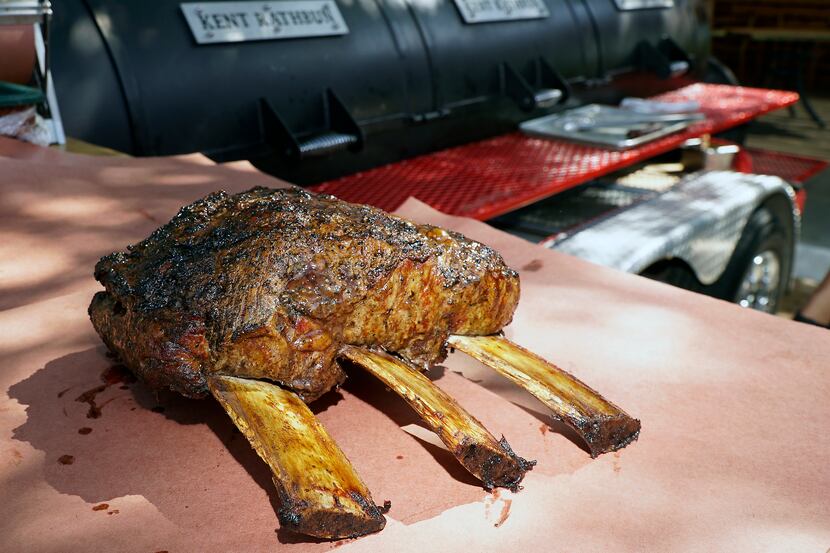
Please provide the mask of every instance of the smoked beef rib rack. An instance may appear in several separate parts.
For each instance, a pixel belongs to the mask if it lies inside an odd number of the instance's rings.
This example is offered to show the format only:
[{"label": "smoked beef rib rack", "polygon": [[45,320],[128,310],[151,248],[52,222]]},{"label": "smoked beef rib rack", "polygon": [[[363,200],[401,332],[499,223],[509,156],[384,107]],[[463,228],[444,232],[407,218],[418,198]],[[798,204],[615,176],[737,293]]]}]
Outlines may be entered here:
[{"label": "smoked beef rib rack", "polygon": [[487,487],[517,488],[525,473],[536,463],[517,456],[503,437],[500,441],[421,372],[444,359],[448,346],[466,352],[531,392],[584,438],[593,456],[623,447],[638,437],[640,424],[576,378],[498,335],[511,319],[519,300],[519,278],[495,250],[458,234],[428,225],[419,225],[374,208],[300,190],[256,188],[233,196],[219,191],[183,208],[172,220],[138,244],[100,259],[94,273],[106,290],[96,293],[88,310],[94,326],[108,347],[151,388],[170,388],[193,398],[213,394],[271,469],[281,501],[279,516],[282,527],[318,537],[338,539],[382,530],[386,519],[347,459],[305,405],[344,380],[343,364],[360,365],[404,398],[439,437],[461,464]]}]

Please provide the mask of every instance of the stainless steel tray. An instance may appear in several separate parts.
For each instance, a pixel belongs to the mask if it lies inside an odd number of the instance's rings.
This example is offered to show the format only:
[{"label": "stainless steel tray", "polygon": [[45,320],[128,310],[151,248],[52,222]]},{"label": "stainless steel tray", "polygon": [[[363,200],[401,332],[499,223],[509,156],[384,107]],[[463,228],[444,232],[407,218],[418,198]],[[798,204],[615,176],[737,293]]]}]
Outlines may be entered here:
[{"label": "stainless steel tray", "polygon": [[520,129],[525,133],[536,137],[564,139],[609,148],[623,150],[638,146],[679,131],[704,118],[701,113],[663,114],[644,114],[618,108],[596,104],[591,104],[579,108],[526,121],[520,124]]}]

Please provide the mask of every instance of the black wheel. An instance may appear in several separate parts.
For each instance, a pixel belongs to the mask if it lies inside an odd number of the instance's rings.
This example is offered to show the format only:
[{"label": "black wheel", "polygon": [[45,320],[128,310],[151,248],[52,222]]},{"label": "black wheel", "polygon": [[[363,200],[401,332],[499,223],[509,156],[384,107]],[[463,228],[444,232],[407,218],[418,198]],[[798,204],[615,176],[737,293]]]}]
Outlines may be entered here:
[{"label": "black wheel", "polygon": [[685,262],[675,259],[671,260],[665,260],[652,265],[640,274],[648,278],[669,284],[673,286],[700,293],[707,293],[706,288],[697,278],[694,272]]},{"label": "black wheel", "polygon": [[746,226],[723,275],[713,286],[718,296],[745,307],[771,313],[775,313],[788,283],[793,254],[792,230],[783,225],[768,207],[761,207],[752,214]]}]

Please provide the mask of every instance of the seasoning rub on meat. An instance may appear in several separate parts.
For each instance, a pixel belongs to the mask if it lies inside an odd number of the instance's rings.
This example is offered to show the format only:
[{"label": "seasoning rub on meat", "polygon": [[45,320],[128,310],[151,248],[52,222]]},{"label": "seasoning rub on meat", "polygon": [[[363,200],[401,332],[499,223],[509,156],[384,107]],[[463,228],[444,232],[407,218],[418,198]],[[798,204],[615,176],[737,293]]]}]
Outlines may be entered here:
[{"label": "seasoning rub on meat", "polygon": [[[462,464],[488,488],[502,486],[515,489],[532,464],[515,454],[505,440],[496,440],[481,424],[419,372],[445,359],[448,342],[503,373],[545,401],[560,418],[582,433],[594,454],[619,448],[636,438],[640,424],[573,377],[529,353],[518,362],[513,345],[496,335],[511,319],[519,298],[519,278],[494,250],[456,233],[395,217],[380,210],[298,190],[256,188],[237,195],[216,192],[181,209],[173,219],[138,244],[100,259],[94,273],[106,290],[95,294],[89,309],[93,324],[107,346],[151,388],[170,388],[192,398],[214,394],[271,469],[283,504],[278,515],[282,526],[319,537],[334,538],[366,534],[383,528],[383,513],[342,453],[305,405],[345,380],[341,362],[348,360],[366,369],[403,396],[433,429]],[[481,336],[485,342],[468,342]]]}]

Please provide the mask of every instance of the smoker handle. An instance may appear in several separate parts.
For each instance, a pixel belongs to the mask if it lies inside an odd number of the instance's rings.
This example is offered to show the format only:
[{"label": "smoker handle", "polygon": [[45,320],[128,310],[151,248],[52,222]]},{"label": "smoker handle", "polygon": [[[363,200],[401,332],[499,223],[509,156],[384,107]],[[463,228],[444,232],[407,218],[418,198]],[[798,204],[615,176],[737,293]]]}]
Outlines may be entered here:
[{"label": "smoker handle", "polygon": [[303,159],[322,156],[339,151],[347,149],[359,142],[359,137],[352,134],[341,133],[332,131],[320,134],[301,141],[297,145],[300,158]]},{"label": "smoker handle", "polygon": [[563,91],[559,89],[542,89],[535,92],[533,97],[536,108],[547,108],[555,105],[560,101],[563,96]]},{"label": "smoker handle", "polygon": [[681,76],[686,74],[690,71],[690,66],[689,62],[685,61],[672,61],[669,65],[670,77],[673,78]]},{"label": "smoker handle", "polygon": [[531,111],[535,109],[551,107],[565,100],[568,95],[568,86],[561,77],[544,59],[540,58],[537,64],[537,75],[536,82],[547,87],[538,89],[530,84],[509,62],[502,62],[500,68],[502,83],[505,94],[514,100],[524,111]]}]

